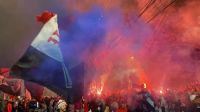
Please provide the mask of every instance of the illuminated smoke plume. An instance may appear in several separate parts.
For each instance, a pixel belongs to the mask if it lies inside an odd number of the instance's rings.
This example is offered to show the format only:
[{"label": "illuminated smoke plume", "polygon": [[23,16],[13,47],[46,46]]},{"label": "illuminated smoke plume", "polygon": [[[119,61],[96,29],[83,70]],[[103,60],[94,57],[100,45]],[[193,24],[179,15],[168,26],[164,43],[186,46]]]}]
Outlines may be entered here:
[{"label": "illuminated smoke plume", "polygon": [[[151,27],[147,24],[143,20],[138,18],[137,10],[137,3],[130,0],[128,2],[112,3],[107,4],[101,2],[90,3],[80,3],[81,7],[75,7],[74,11],[76,12],[74,15],[72,14],[74,20],[71,25],[67,31],[60,32],[67,36],[64,36],[67,42],[63,42],[63,47],[65,54],[66,60],[74,60],[73,64],[78,62],[76,61],[83,61],[86,65],[86,75],[85,79],[86,83],[86,94],[94,93],[99,94],[101,93],[109,95],[114,93],[127,93],[129,89],[146,81],[146,77],[138,59],[140,49],[144,46],[145,41],[152,36],[152,31]],[[105,8],[105,4],[108,6]]]},{"label": "illuminated smoke plume", "polygon": [[187,0],[183,1],[179,0],[179,1],[163,13],[157,18],[153,22],[155,30],[153,37],[146,43],[147,46],[143,49],[144,55],[143,59],[146,59],[143,63],[146,67],[144,68],[149,78],[155,87],[157,84],[157,88],[163,87],[168,88],[173,88],[182,87],[194,81],[199,80],[199,41],[199,36],[200,32],[200,27],[199,20],[200,10],[198,6],[200,2],[193,0],[191,1]]},{"label": "illuminated smoke plume", "polygon": [[[86,39],[82,34],[82,39],[80,43],[86,45],[82,58],[87,65],[87,75],[86,79],[101,83],[103,78],[104,86],[105,86],[103,91],[109,90],[113,91],[116,89],[123,88],[127,89],[129,80],[131,80],[131,84],[147,81],[149,81],[150,86],[157,88],[174,88],[184,86],[182,82],[189,83],[194,80],[198,80],[199,66],[199,35],[199,11],[198,2],[194,0],[190,1],[184,0],[185,1],[176,0],[163,0],[159,1],[155,0],[147,1],[138,1],[134,2],[130,0],[128,2],[118,1],[119,2],[99,1],[91,2],[91,1],[80,3],[80,7],[71,8],[85,16],[87,13],[89,18],[81,22],[91,21],[92,11],[97,15],[93,18],[93,22],[89,22],[90,24],[98,21],[98,17],[103,23],[96,25],[92,25],[88,29],[89,35],[93,35],[92,37],[95,41],[95,44],[90,44],[94,42],[86,36]],[[101,32],[99,37],[95,36],[95,29],[98,29],[97,32]],[[134,59],[132,63],[129,62],[132,56]],[[77,26],[82,26],[86,24],[81,24]]]}]

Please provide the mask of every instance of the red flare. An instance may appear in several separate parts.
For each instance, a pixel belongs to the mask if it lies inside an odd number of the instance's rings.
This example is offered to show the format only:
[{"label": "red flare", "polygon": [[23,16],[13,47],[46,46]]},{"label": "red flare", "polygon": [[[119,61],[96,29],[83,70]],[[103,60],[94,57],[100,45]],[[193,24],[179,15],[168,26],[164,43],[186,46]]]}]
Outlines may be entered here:
[{"label": "red flare", "polygon": [[163,94],[163,91],[162,90],[158,91],[161,93],[159,94]]},{"label": "red flare", "polygon": [[44,11],[41,15],[37,16],[36,17],[37,21],[40,22],[44,23],[45,24],[49,19],[50,21],[50,17],[51,18],[56,14],[48,11]]},{"label": "red flare", "polygon": [[143,84],[144,89],[148,88],[147,87],[146,83]]}]

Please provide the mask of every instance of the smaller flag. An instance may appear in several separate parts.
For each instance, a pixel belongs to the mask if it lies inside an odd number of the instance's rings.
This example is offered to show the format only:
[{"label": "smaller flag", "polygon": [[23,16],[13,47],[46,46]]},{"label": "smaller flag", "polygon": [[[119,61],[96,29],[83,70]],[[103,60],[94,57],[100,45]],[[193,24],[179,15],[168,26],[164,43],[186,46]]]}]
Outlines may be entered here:
[{"label": "smaller flag", "polygon": [[21,88],[21,81],[18,79],[9,79],[2,76],[0,78],[0,83],[1,81],[0,86],[0,90],[8,94],[13,95],[20,95],[21,90],[20,92]]}]

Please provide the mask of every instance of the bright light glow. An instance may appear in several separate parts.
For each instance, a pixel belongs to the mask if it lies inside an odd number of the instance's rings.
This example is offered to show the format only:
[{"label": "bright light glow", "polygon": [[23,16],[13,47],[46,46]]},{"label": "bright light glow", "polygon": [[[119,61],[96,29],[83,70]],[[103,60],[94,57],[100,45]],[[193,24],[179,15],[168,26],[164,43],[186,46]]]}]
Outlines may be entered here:
[{"label": "bright light glow", "polygon": [[159,94],[163,94],[163,91],[162,90],[158,91],[161,93]]},{"label": "bright light glow", "polygon": [[134,60],[134,57],[133,56],[129,57],[132,59],[130,60]]},{"label": "bright light glow", "polygon": [[147,87],[146,83],[143,84],[144,88],[148,88]]},{"label": "bright light glow", "polygon": [[95,81],[93,81],[90,86],[88,95],[96,95],[94,96],[98,95],[99,97],[102,93],[104,85],[103,81],[102,80],[100,84]]},{"label": "bright light glow", "polygon": [[101,91],[97,91],[97,95],[101,95]]}]

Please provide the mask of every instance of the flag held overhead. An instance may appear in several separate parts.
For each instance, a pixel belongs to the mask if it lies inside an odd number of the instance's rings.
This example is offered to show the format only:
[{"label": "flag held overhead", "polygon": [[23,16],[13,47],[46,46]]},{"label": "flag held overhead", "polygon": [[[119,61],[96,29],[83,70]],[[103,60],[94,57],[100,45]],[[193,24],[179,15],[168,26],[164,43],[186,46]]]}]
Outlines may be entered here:
[{"label": "flag held overhead", "polygon": [[59,41],[60,41],[59,37],[59,33],[57,21],[57,15],[53,13],[48,12],[44,12],[42,15],[37,17],[37,20],[45,24],[39,33],[35,38],[23,56],[12,66],[11,71],[11,75],[20,78],[40,84],[45,86],[59,94],[65,96],[66,94],[63,95],[68,89],[72,88],[72,82],[70,77],[69,72],[64,63],[64,62],[61,50],[59,46]]}]

